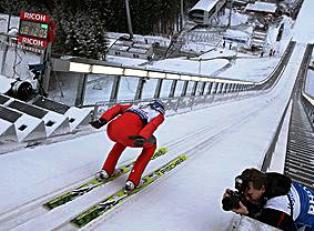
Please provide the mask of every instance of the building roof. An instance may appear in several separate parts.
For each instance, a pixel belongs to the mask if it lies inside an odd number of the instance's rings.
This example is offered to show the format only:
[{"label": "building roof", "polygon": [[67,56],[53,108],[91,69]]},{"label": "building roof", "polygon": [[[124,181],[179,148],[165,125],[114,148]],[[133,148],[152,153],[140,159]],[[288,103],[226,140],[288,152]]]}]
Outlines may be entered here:
[{"label": "building roof", "polygon": [[220,1],[218,0],[200,0],[200,1],[196,3],[192,9],[189,11],[198,10],[209,11]]},{"label": "building roof", "polygon": [[223,37],[224,40],[235,41],[233,42],[247,43],[249,41],[250,37],[247,33],[243,32],[244,31],[232,30],[229,29],[224,32]]},{"label": "building roof", "polygon": [[146,54],[148,51],[149,50],[143,49],[135,48],[131,48],[130,47],[129,52],[142,54]]},{"label": "building roof", "polygon": [[248,4],[245,9],[247,11],[264,12],[271,13],[275,13],[277,7],[275,3],[262,2],[256,1],[258,2]]},{"label": "building roof", "polygon": [[127,51],[129,48],[129,46],[117,45],[115,44],[111,46],[110,49],[114,50],[123,51]]}]

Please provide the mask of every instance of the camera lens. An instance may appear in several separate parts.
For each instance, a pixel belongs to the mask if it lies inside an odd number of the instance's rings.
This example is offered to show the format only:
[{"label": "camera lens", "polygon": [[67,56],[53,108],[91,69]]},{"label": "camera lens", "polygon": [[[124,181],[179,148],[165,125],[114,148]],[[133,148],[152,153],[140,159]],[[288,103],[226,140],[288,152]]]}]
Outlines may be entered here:
[{"label": "camera lens", "polygon": [[223,207],[222,205],[223,210],[228,211],[232,210],[235,206],[235,205],[234,201],[232,197],[225,197],[225,199],[224,197],[222,201]]},{"label": "camera lens", "polygon": [[239,193],[240,192],[231,192],[230,196],[223,198],[222,203],[223,204],[222,208],[226,211],[228,211],[239,208],[240,197],[241,197]]}]

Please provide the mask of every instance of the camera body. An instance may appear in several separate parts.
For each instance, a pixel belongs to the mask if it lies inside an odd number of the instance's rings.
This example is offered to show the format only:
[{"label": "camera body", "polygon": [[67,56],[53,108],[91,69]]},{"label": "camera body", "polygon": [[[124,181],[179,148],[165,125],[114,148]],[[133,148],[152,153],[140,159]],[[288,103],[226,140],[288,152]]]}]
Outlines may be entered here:
[{"label": "camera body", "polygon": [[239,203],[240,201],[244,202],[245,200],[243,193],[248,184],[248,180],[244,177],[241,175],[240,175],[235,178],[235,185],[236,191],[229,190],[228,192],[229,196],[223,198],[222,203],[222,208],[226,211],[228,211],[239,208]]},{"label": "camera body", "polygon": [[241,201],[242,197],[242,193],[241,193],[238,191],[229,191],[228,194],[231,195],[224,198],[223,198],[222,202],[222,206],[223,210],[228,211],[239,208],[239,202]]},{"label": "camera body", "polygon": [[27,101],[31,99],[32,97],[33,91],[33,87],[31,83],[32,82],[27,81],[17,80],[15,82],[11,83],[11,90],[9,91],[9,95],[14,97],[23,101]]}]

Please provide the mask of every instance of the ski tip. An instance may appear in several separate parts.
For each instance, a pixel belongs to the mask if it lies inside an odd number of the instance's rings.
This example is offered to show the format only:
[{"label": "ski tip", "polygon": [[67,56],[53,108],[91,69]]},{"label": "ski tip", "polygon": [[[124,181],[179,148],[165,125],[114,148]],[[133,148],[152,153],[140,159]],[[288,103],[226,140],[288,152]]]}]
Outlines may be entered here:
[{"label": "ski tip", "polygon": [[168,152],[168,148],[164,146],[161,147],[157,150],[164,152]]},{"label": "ski tip", "polygon": [[168,148],[166,147],[161,147],[157,149],[154,154],[152,158],[153,159],[155,159],[166,154],[168,152]]},{"label": "ski tip", "polygon": [[188,155],[184,153],[180,155],[181,158],[185,160],[189,159],[188,158]]}]

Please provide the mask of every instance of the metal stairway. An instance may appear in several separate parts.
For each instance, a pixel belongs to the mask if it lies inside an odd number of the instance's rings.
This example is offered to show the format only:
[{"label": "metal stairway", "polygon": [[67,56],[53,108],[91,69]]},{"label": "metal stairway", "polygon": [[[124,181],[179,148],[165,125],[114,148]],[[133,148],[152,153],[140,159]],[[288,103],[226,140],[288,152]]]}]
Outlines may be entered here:
[{"label": "metal stairway", "polygon": [[298,102],[294,102],[293,108],[293,112],[289,132],[289,138],[287,148],[285,167],[285,174],[295,180],[301,183],[310,187],[314,187],[314,135],[313,130],[309,122],[304,110],[301,101],[296,101]]},{"label": "metal stairway", "polygon": [[91,109],[89,108],[80,108],[72,107],[44,98],[39,97],[32,102],[25,102],[6,95],[0,94],[0,154],[7,152],[17,143],[25,143],[26,145],[31,143],[42,142],[46,139],[52,137],[59,137],[63,135],[70,135],[84,130],[90,121]]},{"label": "metal stairway", "polygon": [[313,45],[308,45],[303,60],[302,65],[298,74],[298,79],[296,83],[293,98],[293,104],[292,115],[290,123],[286,155],[285,166],[284,174],[292,178],[292,179],[312,188],[314,187],[314,131],[310,121],[304,109],[302,93],[304,88],[304,84],[307,71],[311,58],[313,50]]}]

